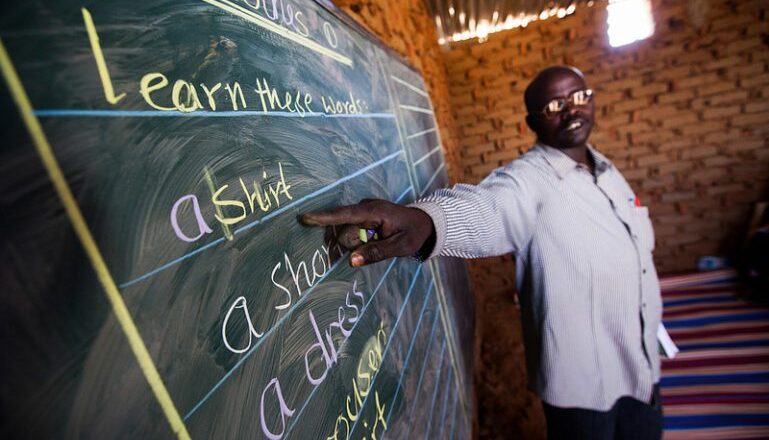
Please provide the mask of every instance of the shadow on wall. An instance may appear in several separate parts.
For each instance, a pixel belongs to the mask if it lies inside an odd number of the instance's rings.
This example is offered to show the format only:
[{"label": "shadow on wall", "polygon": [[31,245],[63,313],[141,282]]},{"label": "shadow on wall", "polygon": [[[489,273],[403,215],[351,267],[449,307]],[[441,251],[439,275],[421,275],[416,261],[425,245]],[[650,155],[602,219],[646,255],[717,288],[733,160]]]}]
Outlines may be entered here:
[{"label": "shadow on wall", "polygon": [[478,403],[478,436],[482,439],[502,439],[519,438],[536,440],[545,438],[545,421],[540,402],[537,396],[527,389],[527,376],[519,307],[512,283],[497,283],[498,278],[504,279],[512,272],[514,280],[514,261],[511,255],[473,260],[468,265],[476,294],[476,349],[477,357],[475,368]]}]

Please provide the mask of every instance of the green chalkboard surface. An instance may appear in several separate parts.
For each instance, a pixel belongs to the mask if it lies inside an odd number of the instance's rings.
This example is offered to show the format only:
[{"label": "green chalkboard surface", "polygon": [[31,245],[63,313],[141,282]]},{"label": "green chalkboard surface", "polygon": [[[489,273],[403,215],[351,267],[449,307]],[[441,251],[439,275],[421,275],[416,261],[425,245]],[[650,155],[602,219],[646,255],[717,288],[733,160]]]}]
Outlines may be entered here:
[{"label": "green chalkboard surface", "polygon": [[298,213],[379,197],[405,204],[447,183],[441,144],[431,104],[420,75],[331,4],[312,0],[111,0],[96,2],[13,0],[0,6],[2,145],[0,149],[0,220],[2,225],[0,314],[2,438],[117,438],[294,439],[470,438],[473,307],[463,262],[442,258],[423,264],[403,257],[356,270],[348,266],[343,251],[328,238],[333,232],[299,226]]}]

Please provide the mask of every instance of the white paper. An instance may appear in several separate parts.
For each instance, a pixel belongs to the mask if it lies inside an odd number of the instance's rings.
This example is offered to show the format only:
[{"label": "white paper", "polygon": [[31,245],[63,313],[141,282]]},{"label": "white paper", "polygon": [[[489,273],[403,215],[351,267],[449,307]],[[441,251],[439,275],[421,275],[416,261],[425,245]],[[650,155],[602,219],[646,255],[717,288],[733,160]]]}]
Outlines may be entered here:
[{"label": "white paper", "polygon": [[662,323],[660,323],[658,328],[657,335],[659,346],[660,353],[671,359],[675,357],[679,350],[669,335]]}]

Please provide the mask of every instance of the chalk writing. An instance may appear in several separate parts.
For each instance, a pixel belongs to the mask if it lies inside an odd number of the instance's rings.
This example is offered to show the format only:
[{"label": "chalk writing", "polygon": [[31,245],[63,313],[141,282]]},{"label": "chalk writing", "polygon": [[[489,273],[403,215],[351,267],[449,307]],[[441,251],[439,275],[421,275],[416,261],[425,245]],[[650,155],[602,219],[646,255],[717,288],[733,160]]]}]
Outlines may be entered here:
[{"label": "chalk writing", "polygon": [[[273,285],[285,293],[286,298],[284,302],[274,307],[278,311],[289,307],[292,302],[292,295],[291,286],[295,289],[296,296],[301,296],[302,291],[306,288],[313,286],[318,279],[322,278],[331,267],[331,257],[330,248],[322,244],[320,249],[315,250],[310,260],[310,264],[309,269],[306,261],[300,261],[295,267],[288,255],[284,253],[284,261],[275,264],[271,273],[271,280]],[[281,268],[283,272],[289,274],[292,282],[287,289],[283,283],[276,280],[276,275]]]},{"label": "chalk writing", "polygon": [[[361,415],[361,411],[364,400],[371,390],[372,380],[381,366],[383,355],[383,348],[386,344],[387,336],[382,323],[375,335],[370,338],[365,345],[356,369],[356,377],[352,379],[353,390],[352,394],[346,397],[344,410],[339,415],[336,420],[333,433],[327,437],[327,440],[349,439],[352,433],[350,424],[355,422]],[[377,432],[380,422],[383,428],[383,432],[388,428],[384,416],[385,406],[380,403],[378,391],[374,391],[376,414],[370,435],[373,440],[377,440]],[[368,428],[368,421],[364,421],[364,428]]]},{"label": "chalk writing", "polygon": [[323,22],[323,29],[324,35],[328,44],[334,48],[338,47],[338,38],[334,29],[332,25],[328,22]]},{"label": "chalk writing", "polygon": [[332,96],[322,96],[321,99],[324,112],[328,114],[361,114],[368,106],[363,101],[354,97],[351,91],[349,93],[349,99],[343,100],[334,99]]},{"label": "chalk writing", "polygon": [[115,95],[113,86],[107,66],[99,41],[98,35],[90,13],[86,8],[81,8],[81,10],[91,46],[97,65],[98,71],[107,102],[111,104],[116,104],[126,96],[126,92],[119,95]]},{"label": "chalk writing", "polygon": [[[242,0],[247,10],[257,14],[259,18],[264,17],[269,19],[275,23],[292,30],[303,37],[310,37],[310,30],[305,22],[304,13],[296,8],[291,2],[280,0]],[[334,26],[328,21],[322,20],[322,32],[326,42],[332,48],[336,49],[340,43]],[[224,5],[229,2],[220,0]]]},{"label": "chalk writing", "polygon": [[[338,307],[336,320],[331,322],[322,334],[312,310],[308,311],[308,319],[312,328],[315,339],[313,343],[305,352],[306,377],[310,383],[316,386],[324,381],[330,369],[338,360],[338,349],[347,339],[350,335],[353,327],[360,317],[360,312],[365,303],[364,294],[357,289],[357,281],[353,281],[352,289],[347,294],[344,306]],[[276,440],[283,437],[286,427],[286,419],[291,417],[296,409],[289,408],[284,399],[278,378],[272,378],[263,390],[260,405],[260,421],[263,433],[272,440]],[[280,429],[271,429],[267,424],[265,414],[265,396],[271,388],[273,389],[280,413]],[[366,345],[376,344],[376,354],[369,357],[377,369],[381,362],[382,354],[382,340],[386,340],[386,335],[381,327],[379,332],[372,338],[374,342]],[[323,371],[322,373],[313,372],[310,364],[315,362],[311,359],[320,359]],[[332,331],[336,328],[341,336],[339,345],[335,345]],[[355,304],[356,298],[360,299],[360,304]],[[370,377],[366,390],[366,394],[370,385]]]},{"label": "chalk writing", "polygon": [[[193,242],[199,239],[204,235],[213,231],[208,225],[203,217],[200,207],[198,199],[194,194],[188,194],[178,199],[174,204],[171,210],[170,219],[172,227],[177,237],[186,242]],[[190,236],[183,232],[178,222],[178,209],[189,200],[192,205],[193,212],[198,230],[198,235]]]},{"label": "chalk writing", "polygon": [[[208,84],[176,79],[172,85],[167,76],[160,72],[148,72],[141,77],[139,83],[139,93],[147,105],[156,110],[165,111],[177,111],[187,113],[200,110],[215,111],[222,108],[217,104],[217,95],[221,96],[221,91],[226,90],[225,98],[229,97],[229,103],[232,111],[248,108],[246,96],[239,82]],[[309,36],[309,30],[303,20],[303,12],[294,9],[291,3],[280,0],[243,0],[248,9],[227,1],[214,3],[229,10],[242,11],[259,11],[265,16],[257,15],[261,19],[268,18],[293,28],[301,39]],[[285,111],[304,115],[313,112],[311,105],[313,98],[310,93],[300,90],[286,91],[281,94],[275,87],[270,86],[265,78],[257,78],[254,91],[263,111]],[[91,15],[87,9],[82,8],[82,14],[106,99],[111,104],[116,104],[125,97],[126,93],[115,95],[114,89]],[[350,91],[350,100],[341,100],[328,96],[322,97],[324,111],[328,114],[360,114],[367,105],[359,99],[355,99]],[[339,42],[336,32],[330,23],[323,21],[323,35],[330,46],[336,48]],[[170,86],[170,92],[165,89]]]},{"label": "chalk writing", "polygon": [[[247,107],[245,95],[239,82],[229,83],[224,83],[224,90],[228,93],[223,95],[219,93],[222,88],[222,82],[217,83],[212,86],[201,83],[197,84],[203,91],[202,95],[206,101],[201,101],[198,89],[192,82],[177,78],[171,88],[170,94],[164,98],[165,106],[158,103],[158,93],[169,86],[170,82],[166,76],[159,72],[151,72],[142,76],[139,83],[139,92],[146,104],[154,109],[164,111],[172,111],[191,112],[205,109],[203,102],[207,104],[209,111],[217,111],[217,94],[229,99],[231,110],[235,111]],[[173,106],[168,105],[169,98]]]},{"label": "chalk writing", "polygon": [[[314,334],[316,338],[316,342],[305,352],[305,370],[308,381],[314,385],[320,384],[325,378],[328,372],[331,368],[338,360],[338,347],[334,345],[332,330],[336,327],[342,336],[340,344],[343,344],[351,334],[351,328],[344,328],[345,321],[352,326],[359,318],[359,308],[351,302],[349,291],[346,298],[345,306],[350,309],[339,306],[337,312],[337,320],[332,322],[325,331],[325,341],[321,334],[312,311],[309,311],[309,318]],[[318,375],[314,374],[310,365],[312,358],[317,358],[316,352],[320,354],[323,361],[324,368],[322,374]],[[364,294],[357,290],[357,282],[353,282],[352,294],[360,299],[361,305],[365,304]],[[346,316],[349,309],[355,310],[354,316]]]},{"label": "chalk writing", "polygon": [[[239,187],[242,193],[240,196],[245,198],[245,202],[238,198],[224,195],[231,185],[225,184],[210,191],[211,202],[217,210],[213,218],[224,226],[230,226],[244,221],[248,216],[260,211],[264,213],[281,206],[281,202],[294,199],[290,192],[292,185],[288,183],[281,163],[279,161],[277,181],[271,182],[266,170],[262,172],[261,181],[255,179],[251,181],[250,187],[242,177],[238,179]],[[187,242],[194,242],[213,231],[204,217],[200,208],[200,203],[197,196],[193,194],[187,194],[178,199],[172,207],[170,217],[172,229],[178,238]],[[191,203],[194,220],[197,230],[194,235],[190,235],[182,230],[179,220],[180,208]],[[210,172],[205,168],[206,179],[210,185],[212,181]]]},{"label": "chalk writing", "polygon": [[267,212],[274,207],[280,207],[281,201],[281,196],[289,200],[293,198],[290,193],[291,185],[287,183],[281,162],[278,163],[279,173],[279,180],[274,184],[267,184],[267,189],[262,188],[262,184],[266,181],[268,176],[265,170],[262,175],[263,180],[261,183],[256,180],[252,180],[252,186],[253,192],[249,189],[244,180],[240,178],[239,183],[248,204],[248,211],[245,204],[239,200],[235,199],[224,199],[220,196],[228,189],[229,185],[225,184],[215,191],[212,196],[212,203],[221,207],[228,206],[234,207],[239,214],[235,216],[226,217],[226,216],[215,215],[216,219],[223,224],[232,225],[241,222],[250,214],[255,213],[257,206],[262,212]]},{"label": "chalk writing", "polygon": [[[221,332],[222,339],[227,349],[237,354],[243,353],[249,350],[252,345],[252,337],[261,338],[264,334],[264,332],[258,332],[255,328],[248,309],[246,298],[240,295],[232,304],[228,310],[222,323]],[[248,339],[246,344],[241,348],[236,348],[231,345],[227,334],[228,325],[231,315],[236,309],[240,309],[248,327]]]},{"label": "chalk writing", "polygon": [[[199,110],[216,111],[221,108],[217,101],[217,96],[229,97],[229,106],[232,111],[248,108],[246,96],[239,82],[208,84],[176,79],[172,85],[167,76],[160,72],[148,72],[141,77],[139,83],[139,93],[147,105],[156,110],[165,111],[193,112]],[[281,94],[275,87],[270,86],[265,78],[257,78],[254,91],[263,111],[285,111],[304,115],[313,112],[311,105],[313,98],[310,93],[300,90],[286,91]],[[281,0],[244,0],[244,4],[251,10],[262,12],[265,17],[293,28],[302,37],[310,36],[301,11],[294,11],[292,4]],[[91,15],[87,9],[82,8],[82,14],[106,99],[111,104],[116,104],[125,97],[126,93],[115,95],[114,89]],[[350,91],[350,100],[339,100],[332,97],[322,97],[324,110],[329,114],[359,114],[366,105],[359,99],[355,99]],[[329,45],[335,49],[338,45],[338,37],[332,25],[323,21],[323,34]],[[245,10],[240,6],[224,2],[240,10]],[[222,96],[221,92],[226,90],[227,94]],[[170,85],[170,92],[166,90]]]},{"label": "chalk writing", "polygon": [[[145,103],[155,110],[166,111],[192,112],[200,110],[217,111],[217,94],[224,89],[227,93],[224,98],[229,97],[229,103],[232,111],[248,108],[246,97],[239,82],[208,85],[201,82],[196,86],[193,82],[182,79],[176,79],[171,87],[170,94],[166,91],[166,99],[158,100],[158,94],[171,84],[168,78],[162,72],[148,72],[141,77],[139,83],[139,92]],[[310,106],[313,100],[312,95],[303,90],[285,91],[282,96],[275,88],[270,86],[265,78],[257,78],[255,92],[263,111],[285,111],[297,113],[301,116],[313,111]],[[117,104],[126,94],[115,95],[114,90],[107,66],[91,16],[87,9],[83,8],[82,11],[106,99],[111,104]],[[350,101],[340,101],[330,97],[323,97],[323,106],[327,113],[334,114],[344,113],[359,114],[363,105],[362,100],[355,100],[350,92]],[[325,35],[334,35],[333,41],[337,41],[331,25]],[[301,12],[297,11],[296,16],[301,17]],[[202,94],[198,92],[198,88],[202,89]]]},{"label": "chalk writing", "polygon": [[[204,176],[210,192],[213,198],[216,191],[216,185],[208,167],[204,167]],[[233,240],[233,235],[230,229],[228,224],[221,223],[222,230],[227,240]],[[215,205],[216,215],[220,217],[224,215],[222,210],[219,205]]]},{"label": "chalk writing", "polygon": [[[256,79],[256,85],[253,90],[253,94],[245,93],[239,81],[228,83],[217,83],[212,86],[201,82],[196,86],[193,82],[180,79],[175,80],[169,91],[167,89],[171,83],[165,75],[159,72],[151,72],[142,76],[139,85],[139,92],[145,103],[155,110],[167,111],[193,112],[198,110],[213,111],[235,111],[255,107],[264,112],[277,111],[295,113],[302,117],[310,113],[315,115],[316,111],[312,106],[314,99],[311,93],[303,89],[280,90],[262,77]],[[321,96],[322,107],[325,114],[360,114],[368,110],[368,105],[363,99],[355,98],[350,90],[346,99],[339,99],[332,96]],[[229,104],[224,108],[220,105],[223,98]]]},{"label": "chalk writing", "polygon": [[270,87],[266,79],[262,78],[261,81],[257,78],[255,91],[259,97],[261,105],[263,111],[273,111],[277,109],[294,113],[298,113],[300,116],[304,116],[307,112],[312,112],[310,105],[312,102],[312,96],[297,89],[294,94],[286,90],[282,101],[279,94],[275,88]]},{"label": "chalk writing", "polygon": [[[293,303],[292,288],[297,296],[301,296],[303,291],[313,286],[316,282],[324,277],[331,268],[332,249],[322,244],[320,249],[315,250],[309,261],[309,267],[305,261],[300,261],[298,265],[293,264],[287,253],[284,253],[284,261],[276,264],[271,273],[271,283],[286,295],[285,301],[275,306],[275,310],[282,310],[288,308]],[[221,329],[221,334],[224,345],[232,352],[238,354],[246,352],[251,348],[254,338],[259,339],[264,335],[265,331],[257,331],[248,308],[247,299],[241,295],[232,302],[225,315]],[[361,308],[364,303],[364,296],[357,288],[357,282],[354,281],[352,291],[347,294],[344,307],[338,307],[338,320],[331,324],[331,328],[335,327],[339,329],[345,340],[350,334],[350,330],[344,327],[344,323],[353,324],[358,320]],[[236,347],[232,342],[230,321],[233,317],[233,312],[237,316],[242,316],[247,326],[247,339],[241,347]],[[276,275],[281,268],[289,275],[291,283],[287,287],[277,279]],[[327,351],[324,347],[323,354],[332,357],[336,362],[336,351],[332,345]],[[310,313],[310,320],[313,326],[317,330],[314,316]],[[361,305],[356,305],[354,297],[360,298]],[[333,248],[334,252],[342,252],[337,248]],[[234,328],[241,329],[240,325]]]},{"label": "chalk writing", "polygon": [[[294,11],[294,7],[291,3],[280,0],[265,0],[262,4],[261,0],[244,0],[247,9],[226,0],[221,1],[209,1],[209,3],[247,18],[257,18],[256,22],[272,31],[309,48],[351,66],[350,59],[330,50],[307,38],[311,35],[301,10]],[[107,102],[114,105],[125,97],[126,93],[116,95],[91,14],[86,8],[80,8]],[[174,83],[172,95],[177,111],[193,111],[201,107],[196,91],[191,83],[178,80]],[[169,110],[170,108],[156,105],[149,96],[150,92],[168,85],[167,79],[159,73],[154,72],[143,76],[141,80],[140,92],[148,104],[157,110]],[[322,31],[327,43],[334,49],[338,47],[339,41],[335,28],[328,21],[322,20]],[[209,100],[209,104],[214,112],[216,106],[213,100],[213,95],[221,86],[220,82],[210,88],[201,83]],[[179,105],[180,92],[182,88],[187,88],[187,97],[192,101],[192,105]],[[293,29],[296,34],[280,26],[264,26],[263,16]],[[257,15],[249,11],[263,11],[263,15]],[[151,82],[156,79],[160,81],[148,88]],[[237,107],[233,98],[233,106]]]},{"label": "chalk writing", "polygon": [[[286,427],[286,418],[294,415],[295,409],[290,409],[285,402],[278,378],[273,378],[264,389],[261,396],[260,405],[260,422],[263,433],[270,439],[275,440],[281,439]],[[281,429],[279,433],[272,432],[265,421],[265,396],[270,388],[274,388],[275,398],[277,399],[280,411],[281,425]]]},{"label": "chalk writing", "polygon": [[294,12],[294,6],[289,2],[284,2],[281,0],[243,0],[243,3],[252,10],[258,12],[276,22],[280,22],[286,26],[291,28],[296,32],[307,38],[310,34],[306,24],[304,23],[303,12],[298,10]]}]

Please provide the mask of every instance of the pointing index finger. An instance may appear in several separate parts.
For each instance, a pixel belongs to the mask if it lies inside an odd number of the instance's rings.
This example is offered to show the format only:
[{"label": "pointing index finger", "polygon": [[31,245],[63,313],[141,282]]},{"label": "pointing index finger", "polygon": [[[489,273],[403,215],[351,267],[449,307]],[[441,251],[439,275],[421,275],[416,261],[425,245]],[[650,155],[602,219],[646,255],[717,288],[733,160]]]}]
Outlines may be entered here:
[{"label": "pointing index finger", "polygon": [[371,216],[370,209],[364,205],[358,204],[339,207],[329,210],[306,213],[301,216],[300,220],[304,225],[311,226],[331,226],[349,224],[361,225],[371,227],[375,227],[378,222]]}]

